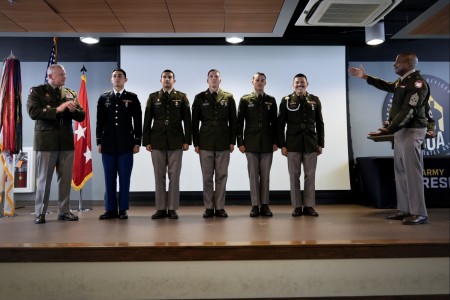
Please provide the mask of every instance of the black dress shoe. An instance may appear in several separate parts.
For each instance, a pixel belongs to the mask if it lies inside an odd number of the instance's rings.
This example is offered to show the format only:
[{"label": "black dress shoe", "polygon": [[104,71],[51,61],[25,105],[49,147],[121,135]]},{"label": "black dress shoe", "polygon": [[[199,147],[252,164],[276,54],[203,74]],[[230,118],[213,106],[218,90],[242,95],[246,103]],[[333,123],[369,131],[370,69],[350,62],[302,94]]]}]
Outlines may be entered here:
[{"label": "black dress shoe", "polygon": [[214,217],[214,209],[206,209],[204,213],[203,214],[203,218],[209,218]]},{"label": "black dress shoe", "polygon": [[260,214],[261,216],[272,217],[273,215],[273,214],[267,204],[262,204],[260,210]]},{"label": "black dress shoe", "polygon": [[101,215],[99,217],[100,220],[110,219],[117,218],[118,216],[118,215],[117,211],[107,211],[105,212]]},{"label": "black dress shoe", "polygon": [[399,211],[395,212],[386,216],[386,219],[393,220],[401,220],[405,219],[405,218],[410,216],[410,214],[405,212]]},{"label": "black dress shoe", "polygon": [[37,224],[42,224],[46,222],[45,217],[45,215],[44,214],[40,214],[36,216],[34,223]]},{"label": "black dress shoe", "polygon": [[166,216],[170,219],[178,219],[178,215],[176,211],[174,210],[168,210],[168,215]]},{"label": "black dress shoe", "polygon": [[58,216],[58,220],[67,221],[77,221],[79,220],[78,216],[77,216],[70,212],[68,212]]},{"label": "black dress shoe", "polygon": [[153,219],[157,219],[166,218],[167,216],[167,211],[165,210],[157,210],[156,213],[155,213],[150,217]]},{"label": "black dress shoe", "polygon": [[403,219],[402,223],[405,225],[413,225],[426,224],[428,218],[425,216],[416,215],[412,215]]},{"label": "black dress shoe", "polygon": [[297,209],[296,207],[292,213],[292,216],[295,217],[301,216],[302,214],[302,209],[301,207],[297,207]]},{"label": "black dress shoe", "polygon": [[223,209],[220,209],[215,211],[215,216],[225,218],[229,217],[228,216],[227,212]]},{"label": "black dress shoe", "polygon": [[310,216],[318,217],[319,215],[314,209],[313,207],[309,207],[305,206],[304,208],[303,206],[303,215]]},{"label": "black dress shoe", "polygon": [[250,212],[250,217],[258,217],[260,215],[259,211],[259,207],[257,206],[253,206],[251,211]]},{"label": "black dress shoe", "polygon": [[119,213],[118,218],[121,219],[128,219],[127,211],[125,210],[120,210]]}]

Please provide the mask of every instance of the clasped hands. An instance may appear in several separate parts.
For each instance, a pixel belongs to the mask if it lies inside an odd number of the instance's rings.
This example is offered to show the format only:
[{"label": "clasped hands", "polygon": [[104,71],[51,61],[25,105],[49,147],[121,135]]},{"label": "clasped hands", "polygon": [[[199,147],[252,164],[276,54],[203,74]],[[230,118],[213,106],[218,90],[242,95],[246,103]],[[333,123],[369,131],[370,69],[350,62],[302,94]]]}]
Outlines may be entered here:
[{"label": "clasped hands", "polygon": [[75,112],[77,108],[76,101],[74,100],[69,100],[71,101],[66,101],[60,104],[56,109],[57,113],[61,113],[62,112],[66,109],[69,109],[70,112]]}]

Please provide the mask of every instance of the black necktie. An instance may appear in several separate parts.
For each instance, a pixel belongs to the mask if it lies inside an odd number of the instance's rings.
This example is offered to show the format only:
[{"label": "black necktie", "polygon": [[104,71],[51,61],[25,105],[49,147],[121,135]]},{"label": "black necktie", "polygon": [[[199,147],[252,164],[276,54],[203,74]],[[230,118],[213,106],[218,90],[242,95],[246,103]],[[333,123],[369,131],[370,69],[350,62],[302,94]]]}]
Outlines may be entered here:
[{"label": "black necktie", "polygon": [[259,94],[257,98],[259,99],[257,100],[262,100],[263,96],[262,94]]},{"label": "black necktie", "polygon": [[119,99],[120,97],[120,93],[116,93],[116,99]]},{"label": "black necktie", "polygon": [[212,95],[213,99],[217,101],[217,92],[213,92]]},{"label": "black necktie", "polygon": [[164,93],[167,101],[169,98],[169,94],[167,91],[165,92]]},{"label": "black necktie", "polygon": [[62,99],[61,98],[61,92],[60,88],[55,88],[55,94],[58,100]]}]

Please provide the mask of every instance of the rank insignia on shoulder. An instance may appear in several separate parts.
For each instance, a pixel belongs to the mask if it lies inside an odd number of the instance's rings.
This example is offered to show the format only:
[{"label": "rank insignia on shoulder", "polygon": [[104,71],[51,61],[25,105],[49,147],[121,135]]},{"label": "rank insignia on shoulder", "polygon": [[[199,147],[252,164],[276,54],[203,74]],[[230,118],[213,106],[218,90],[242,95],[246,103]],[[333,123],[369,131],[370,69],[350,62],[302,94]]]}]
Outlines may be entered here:
[{"label": "rank insignia on shoulder", "polygon": [[422,80],[417,80],[416,82],[415,80],[414,86],[419,89],[423,87],[423,83]]},{"label": "rank insignia on shoulder", "polygon": [[289,96],[287,96],[283,99],[288,100],[289,100]]}]

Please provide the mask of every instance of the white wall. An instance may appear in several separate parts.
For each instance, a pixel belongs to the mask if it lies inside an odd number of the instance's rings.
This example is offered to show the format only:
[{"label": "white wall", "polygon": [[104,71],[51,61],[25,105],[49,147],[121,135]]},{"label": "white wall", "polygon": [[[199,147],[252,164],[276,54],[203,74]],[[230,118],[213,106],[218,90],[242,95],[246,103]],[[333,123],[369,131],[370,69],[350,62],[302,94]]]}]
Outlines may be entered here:
[{"label": "white wall", "polygon": [[[175,73],[176,80],[175,89],[186,92],[192,104],[195,95],[207,89],[207,72],[214,67],[221,72],[222,81],[221,88],[232,93],[238,106],[240,97],[252,91],[251,78],[256,71],[265,72],[267,78],[266,93],[274,96],[279,104],[283,97],[293,92],[292,84],[294,75],[301,72],[308,77],[309,84],[308,91],[318,96],[322,102],[325,127],[325,148],[318,160],[316,183],[316,190],[350,190],[348,161],[347,132],[345,47],[340,46],[170,46],[121,46],[121,65],[126,71],[129,79],[126,88],[138,94],[144,109],[149,93],[161,90],[160,76],[163,70],[170,69]],[[192,149],[184,153],[180,184],[181,191],[202,191],[202,177],[198,156]],[[135,158],[140,164],[135,164],[132,177],[131,191],[154,191],[154,178],[150,154],[143,149]],[[245,191],[249,190],[246,156],[236,150],[231,154],[227,191]],[[278,150],[274,155],[271,176],[271,190],[289,190],[289,181],[286,158]]]}]

